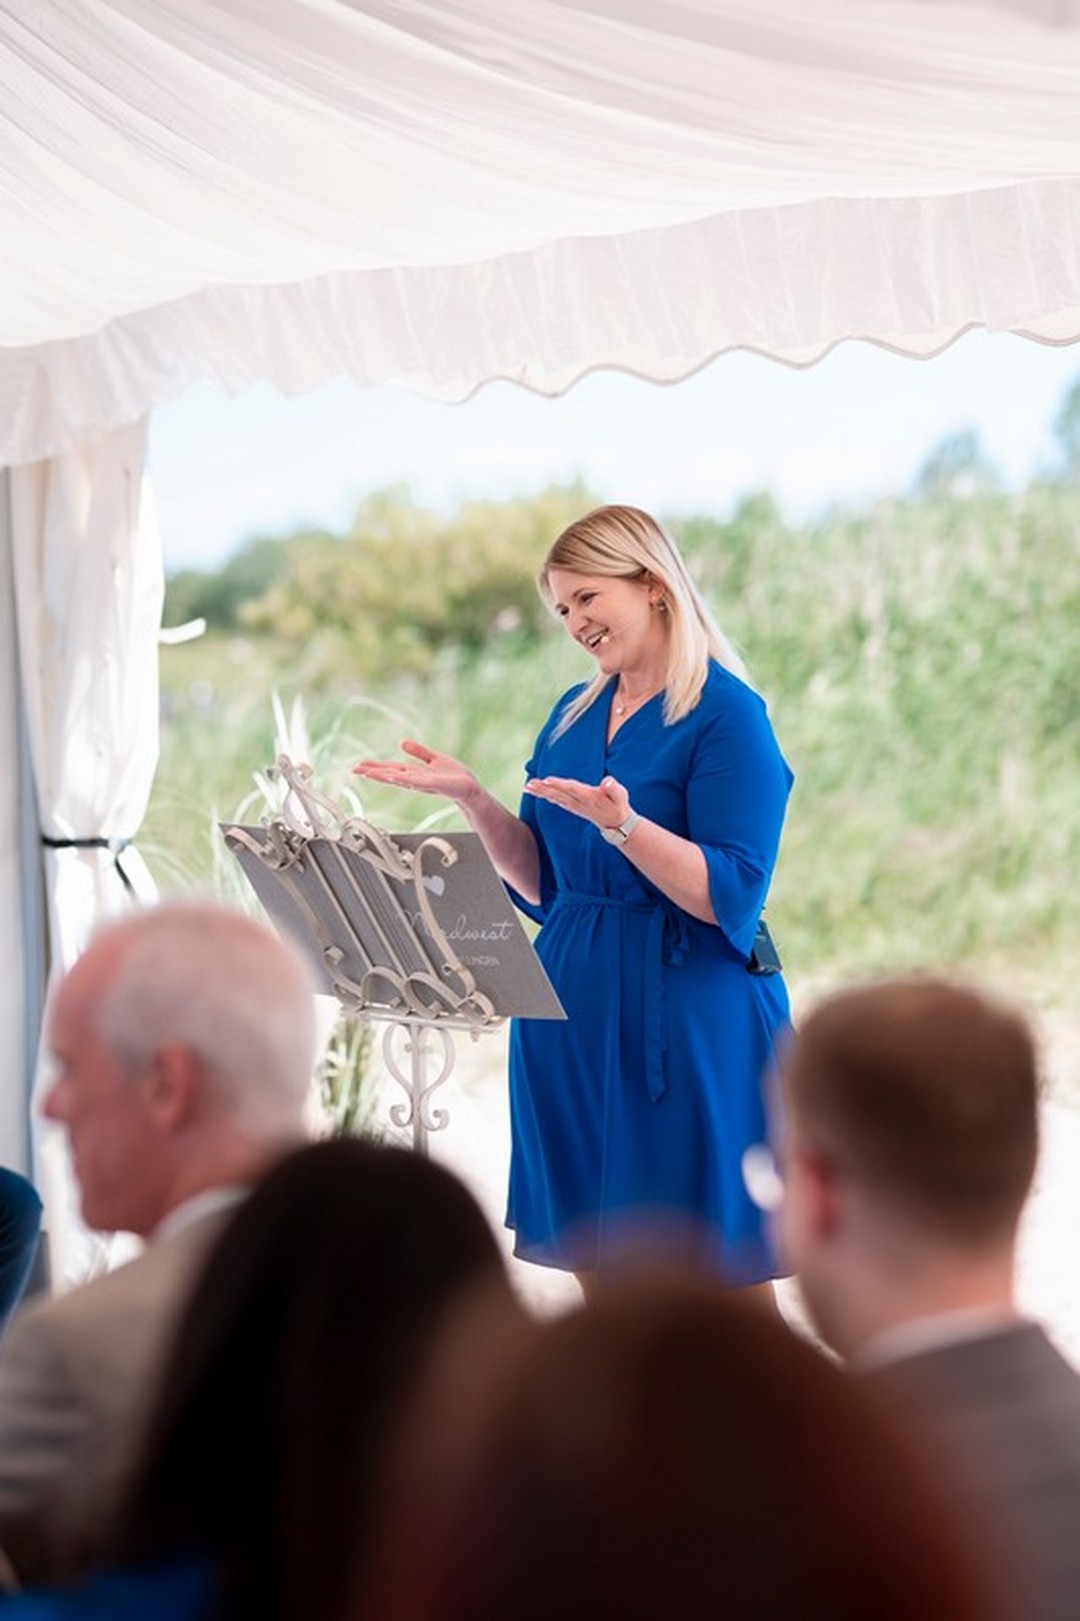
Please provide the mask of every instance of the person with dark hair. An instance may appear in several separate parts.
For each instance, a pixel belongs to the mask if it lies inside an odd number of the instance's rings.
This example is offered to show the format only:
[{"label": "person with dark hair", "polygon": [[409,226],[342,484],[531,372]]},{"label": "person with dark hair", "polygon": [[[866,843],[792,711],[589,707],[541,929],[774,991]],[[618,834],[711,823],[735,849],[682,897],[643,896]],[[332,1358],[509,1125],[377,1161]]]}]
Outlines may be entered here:
[{"label": "person with dark hair", "polygon": [[111,1571],[80,1591],[10,1600],[12,1621],[63,1621],[131,1613],[166,1621],[345,1621],[348,1597],[362,1576],[387,1440],[421,1359],[450,1303],[472,1288],[509,1301],[510,1287],[499,1246],[473,1197],[449,1171],[412,1152],[342,1138],[305,1147],[279,1163],[239,1207],[207,1260],[181,1318],[165,1365],[147,1437],[110,1542]]},{"label": "person with dark hair", "polygon": [[817,1330],[842,1356],[904,1401],[948,1472],[987,1522],[1024,1621],[1058,1621],[1076,1613],[1080,1589],[1080,1378],[1037,1324],[1021,1316],[1013,1296],[1017,1229],[1036,1165],[1038,1084],[1035,1044],[1024,1018],[966,986],[926,977],[855,987],[826,1000],[804,1021],[781,1066],[777,1134],[783,1193],[778,1215],[782,1242]]},{"label": "person with dark hair", "polygon": [[33,1183],[19,1173],[5,1167],[0,1167],[0,1330],[4,1325],[22,1298],[33,1267],[38,1248],[42,1221],[42,1201]]},{"label": "person with dark hair", "polygon": [[792,778],[740,656],[715,622],[665,527],[639,508],[607,505],[583,516],[557,537],[540,569],[540,591],[594,670],[590,678],[560,697],[535,743],[517,816],[493,797],[464,763],[412,740],[402,745],[408,760],[360,762],[356,771],[374,780],[452,798],[482,841],[521,908],[542,925],[535,944],[568,1019],[514,1021],[509,1069],[512,1146],[507,1215],[519,1257],[576,1273],[584,1288],[655,1228],[690,1236],[730,1285],[765,1284],[777,1271],[760,1215],[742,1184],[742,1152],[765,1132],[760,1080],[788,1018],[787,994],[763,916]]},{"label": "person with dark hair", "polygon": [[[752,1621],[987,1621],[992,1614],[980,1568],[983,1551],[971,1543],[962,1517],[880,1404],[779,1322],[698,1276],[670,1274],[613,1282],[574,1314],[513,1328],[477,1364],[462,1354],[460,1325],[439,1350],[404,1425],[389,1474],[382,1528],[353,1621],[700,1621],[714,1616]],[[431,1434],[446,1435],[439,1408],[453,1415],[455,1444],[432,1449]],[[415,1527],[424,1526],[424,1557],[416,1557]]]}]

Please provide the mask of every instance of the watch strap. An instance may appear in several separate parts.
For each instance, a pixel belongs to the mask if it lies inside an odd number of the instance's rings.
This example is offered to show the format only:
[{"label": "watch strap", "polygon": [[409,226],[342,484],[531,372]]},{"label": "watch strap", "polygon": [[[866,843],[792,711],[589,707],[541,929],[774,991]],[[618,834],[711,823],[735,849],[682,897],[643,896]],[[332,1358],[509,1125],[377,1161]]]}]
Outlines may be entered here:
[{"label": "watch strap", "polygon": [[631,810],[625,819],[619,824],[613,827],[599,827],[601,835],[608,843],[620,847],[625,844],[641,819],[638,813]]}]

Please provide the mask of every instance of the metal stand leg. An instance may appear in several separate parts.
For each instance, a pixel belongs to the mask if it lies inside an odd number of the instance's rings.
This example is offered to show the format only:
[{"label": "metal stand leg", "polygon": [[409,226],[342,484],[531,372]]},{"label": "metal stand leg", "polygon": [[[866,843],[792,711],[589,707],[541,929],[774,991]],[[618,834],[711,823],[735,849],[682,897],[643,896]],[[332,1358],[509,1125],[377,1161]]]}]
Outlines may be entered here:
[{"label": "metal stand leg", "polygon": [[[452,1032],[439,1026],[394,1022],[387,1025],[383,1038],[383,1056],[388,1071],[406,1094],[406,1101],[393,1104],[389,1111],[391,1122],[400,1129],[412,1128],[413,1148],[426,1154],[428,1133],[444,1130],[449,1122],[449,1111],[433,1104],[432,1095],[450,1076],[456,1058]],[[426,1079],[430,1060],[439,1067],[432,1079]],[[407,1072],[400,1060],[394,1044],[409,1061]]]}]

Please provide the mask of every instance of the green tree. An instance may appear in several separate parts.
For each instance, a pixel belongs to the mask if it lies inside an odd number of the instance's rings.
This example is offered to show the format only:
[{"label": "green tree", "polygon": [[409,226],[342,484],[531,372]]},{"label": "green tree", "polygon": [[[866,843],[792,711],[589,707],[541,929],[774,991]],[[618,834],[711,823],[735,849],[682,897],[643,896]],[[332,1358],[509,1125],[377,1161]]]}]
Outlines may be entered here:
[{"label": "green tree", "polygon": [[932,499],[944,496],[960,499],[1000,487],[1000,472],[988,455],[977,430],[969,427],[946,435],[930,451],[915,477],[912,488],[915,496]]},{"label": "green tree", "polygon": [[250,541],[217,571],[183,570],[168,579],[165,604],[165,624],[177,625],[198,617],[205,618],[210,629],[231,630],[239,626],[241,611],[247,602],[264,594],[284,566],[290,547],[297,543],[296,537],[260,537]]},{"label": "green tree", "polygon": [[534,640],[547,619],[535,585],[535,568],[555,535],[590,503],[586,490],[577,484],[552,487],[531,498],[506,503],[470,502],[446,518],[417,506],[404,486],[385,489],[363,501],[350,532],[341,537],[315,535],[292,541],[283,554],[281,568],[265,592],[244,604],[240,616],[246,627],[304,646],[319,671],[351,670],[358,679],[427,672],[439,650],[450,646],[474,651],[510,634]]}]

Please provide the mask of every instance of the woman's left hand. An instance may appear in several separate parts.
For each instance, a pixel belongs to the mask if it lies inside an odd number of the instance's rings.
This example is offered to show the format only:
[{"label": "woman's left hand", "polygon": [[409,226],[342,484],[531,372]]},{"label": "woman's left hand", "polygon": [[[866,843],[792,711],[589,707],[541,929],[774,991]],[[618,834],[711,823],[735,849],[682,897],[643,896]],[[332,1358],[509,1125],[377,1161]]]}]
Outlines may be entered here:
[{"label": "woman's left hand", "polygon": [[[622,847],[621,854],[672,901],[695,918],[708,923],[715,923],[706,858],[700,846],[642,817],[629,844]],[[525,783],[525,791],[603,828],[617,828],[631,815],[629,791],[610,775],[595,786],[572,779],[554,778],[534,778]]]},{"label": "woman's left hand", "polygon": [[630,814],[629,796],[626,788],[611,776],[607,776],[596,786],[575,780],[554,777],[530,779],[525,785],[525,792],[558,806],[598,826],[611,828],[619,826]]}]

